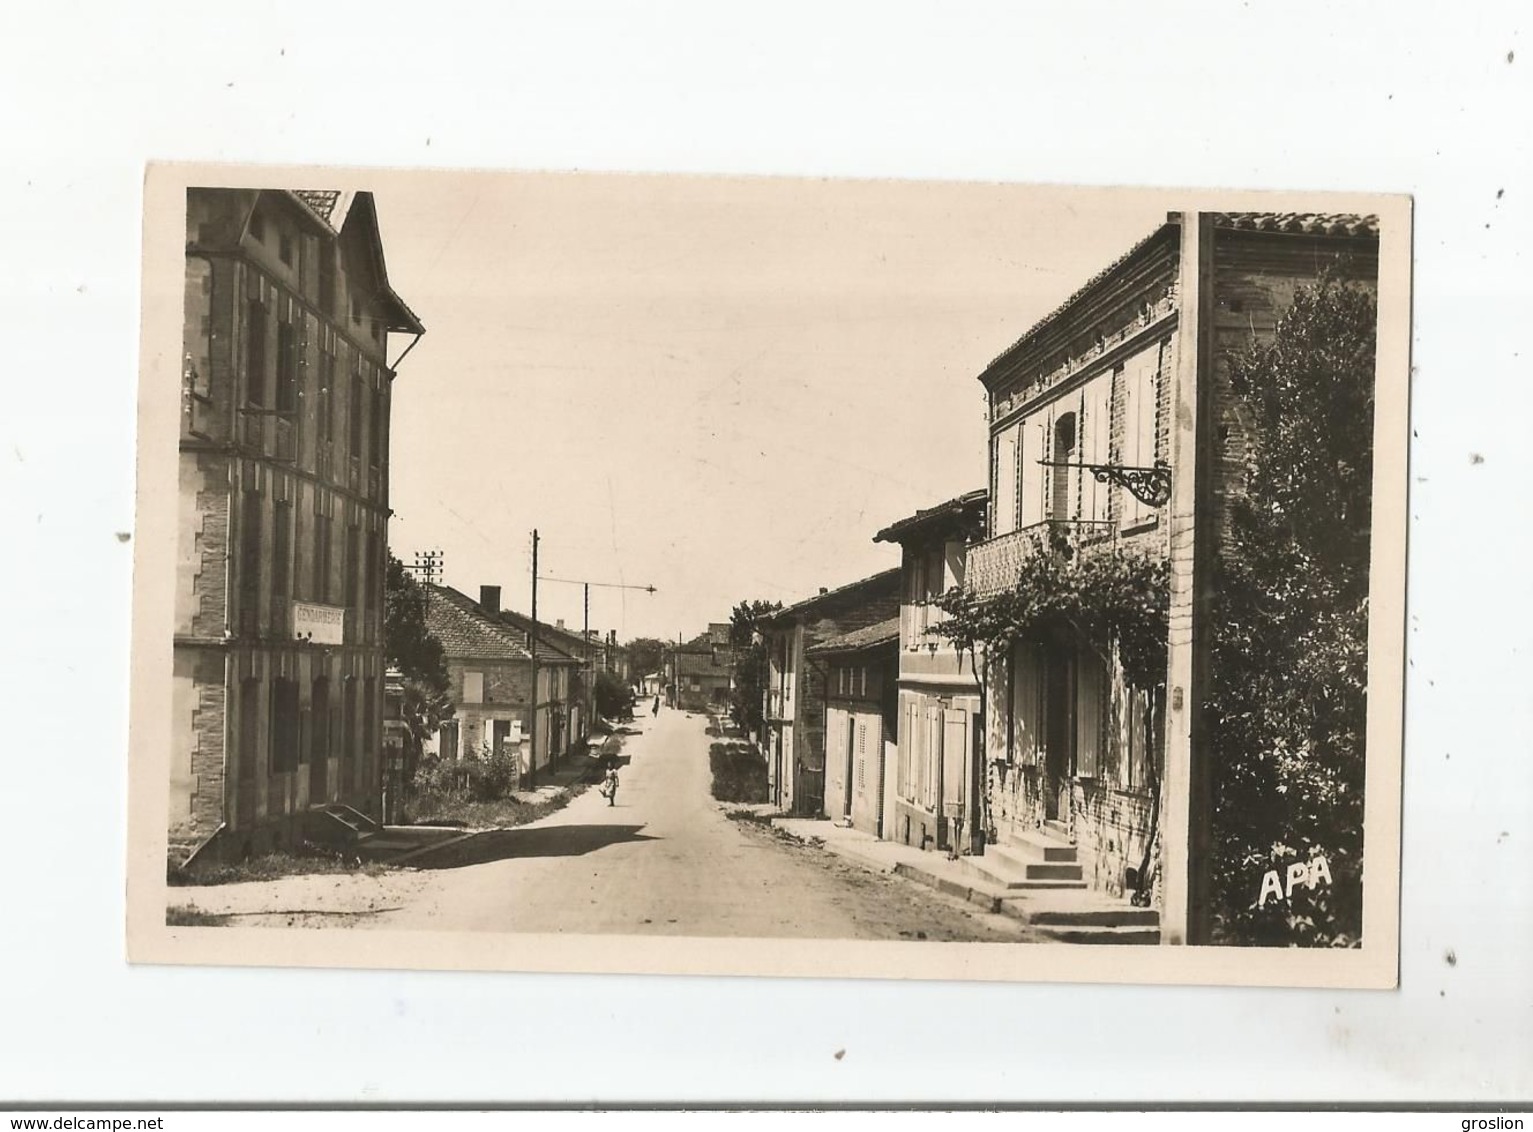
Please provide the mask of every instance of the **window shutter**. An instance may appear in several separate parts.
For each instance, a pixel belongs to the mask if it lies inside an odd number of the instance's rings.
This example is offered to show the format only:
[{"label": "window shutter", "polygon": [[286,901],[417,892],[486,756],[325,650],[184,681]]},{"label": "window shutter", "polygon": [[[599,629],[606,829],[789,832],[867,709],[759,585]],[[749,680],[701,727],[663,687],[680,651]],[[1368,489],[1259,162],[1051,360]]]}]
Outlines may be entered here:
[{"label": "window shutter", "polygon": [[1012,720],[1014,749],[1021,765],[1032,766],[1038,762],[1038,740],[1040,672],[1036,648],[1029,643],[1018,646],[1015,655],[1015,672],[1013,683]]},{"label": "window shutter", "polygon": [[1045,470],[1038,460],[1047,459],[1047,422],[1041,416],[1026,421],[1020,445],[1019,458],[1021,462],[1021,503],[1020,526],[1025,527],[1032,526],[1044,518]]},{"label": "window shutter", "polygon": [[943,762],[943,803],[946,810],[960,810],[965,799],[966,756],[969,749],[968,738],[969,712],[959,709],[948,709],[943,712],[942,752]]},{"label": "window shutter", "polygon": [[1010,533],[1017,528],[1017,499],[1021,427],[1020,423],[1007,429],[998,437],[996,446],[995,491],[995,503],[993,515],[993,534],[998,536]]},{"label": "window shutter", "polygon": [[[1100,465],[1110,463],[1112,392],[1112,374],[1104,374],[1094,382],[1091,388],[1087,413],[1087,449],[1086,462]],[[1083,473],[1089,488],[1091,506],[1086,512],[1086,517],[1099,522],[1108,520],[1111,484],[1098,482],[1092,473]]]},{"label": "window shutter", "polygon": [[1100,758],[1103,680],[1101,664],[1095,656],[1082,652],[1077,666],[1076,715],[1077,730],[1076,741],[1076,774],[1081,777],[1094,778],[1098,775]]}]

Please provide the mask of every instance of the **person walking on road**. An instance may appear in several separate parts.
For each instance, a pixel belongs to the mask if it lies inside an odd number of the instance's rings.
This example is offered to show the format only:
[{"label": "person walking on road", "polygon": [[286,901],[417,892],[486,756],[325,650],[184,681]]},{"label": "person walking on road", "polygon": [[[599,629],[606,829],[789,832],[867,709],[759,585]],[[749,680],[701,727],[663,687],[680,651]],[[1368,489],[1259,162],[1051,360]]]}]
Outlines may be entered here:
[{"label": "person walking on road", "polygon": [[602,783],[600,789],[601,794],[608,800],[609,807],[614,806],[619,782],[616,766],[610,766]]},{"label": "person walking on road", "polygon": [[658,694],[654,698],[652,710],[652,715],[657,717],[660,704],[660,698]]}]

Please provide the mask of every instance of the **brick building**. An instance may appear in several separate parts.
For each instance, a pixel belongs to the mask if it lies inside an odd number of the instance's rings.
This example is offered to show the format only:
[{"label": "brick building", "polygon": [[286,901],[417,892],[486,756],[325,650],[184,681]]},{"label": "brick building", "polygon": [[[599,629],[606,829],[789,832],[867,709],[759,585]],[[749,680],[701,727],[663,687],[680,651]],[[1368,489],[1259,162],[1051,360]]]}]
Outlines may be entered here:
[{"label": "brick building", "polygon": [[889,780],[885,838],[920,847],[968,851],[984,843],[979,815],[981,794],[977,736],[981,732],[983,703],[972,657],[960,657],[950,645],[927,630],[945,616],[934,602],[941,594],[965,584],[966,546],[982,532],[988,493],[982,489],[915,513],[880,531],[874,539],[902,547],[901,590],[898,626],[898,749]]},{"label": "brick building", "polygon": [[[510,751],[516,753],[521,776],[531,775],[566,754],[571,742],[569,724],[572,678],[580,662],[547,639],[553,627],[539,625],[537,695],[533,696],[533,672],[529,618],[501,609],[499,586],[483,586],[477,602],[449,586],[428,586],[427,626],[443,644],[455,716],[443,724],[435,745],[435,754],[452,761]],[[533,742],[533,711],[537,715],[536,746]]]},{"label": "brick building", "polygon": [[382,622],[389,473],[390,333],[421,335],[425,328],[389,285],[373,198],[366,192],[194,189],[187,191],[184,320],[169,838],[170,861],[247,855],[298,842],[323,826],[382,813],[380,755],[384,677]]},{"label": "brick building", "polygon": [[1053,552],[1079,557],[1132,549],[1171,563],[1170,679],[1145,688],[1128,683],[1116,650],[1104,656],[1075,633],[1063,631],[1023,641],[1007,656],[989,658],[991,724],[986,744],[985,819],[995,841],[986,854],[1017,863],[1052,861],[1058,881],[1160,902],[1162,865],[1171,853],[1182,873],[1204,830],[1186,815],[1197,812],[1190,717],[1200,694],[1191,677],[1192,556],[1216,554],[1228,498],[1241,490],[1247,436],[1243,409],[1229,386],[1229,360],[1234,352],[1269,339],[1297,290],[1327,271],[1370,287],[1376,286],[1378,227],[1373,218],[1333,214],[1175,214],[1006,350],[979,376],[988,394],[991,503],[986,539],[968,550],[967,584],[981,596],[1013,588],[1029,556]]},{"label": "brick building", "polygon": [[820,594],[778,611],[763,622],[768,668],[763,708],[765,722],[770,802],[782,810],[800,815],[823,815],[825,804],[825,750],[827,671],[825,659],[809,655],[809,650],[844,634],[898,616],[900,571],[896,568]]}]

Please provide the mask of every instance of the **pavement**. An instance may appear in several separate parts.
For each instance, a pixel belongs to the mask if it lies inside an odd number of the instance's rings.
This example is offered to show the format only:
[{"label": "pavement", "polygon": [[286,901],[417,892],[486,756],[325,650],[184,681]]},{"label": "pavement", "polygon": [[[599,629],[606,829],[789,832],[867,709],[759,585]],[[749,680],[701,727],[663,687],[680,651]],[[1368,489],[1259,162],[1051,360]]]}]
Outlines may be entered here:
[{"label": "pavement", "polygon": [[1039,929],[1052,938],[1065,942],[1146,943],[1159,940],[1154,913],[1132,907],[1125,901],[1080,889],[1050,889],[1019,891],[979,880],[964,859],[877,838],[868,833],[824,819],[773,816],[771,825],[796,838],[814,843],[843,858],[880,873],[891,873],[993,913],[1007,916]]}]

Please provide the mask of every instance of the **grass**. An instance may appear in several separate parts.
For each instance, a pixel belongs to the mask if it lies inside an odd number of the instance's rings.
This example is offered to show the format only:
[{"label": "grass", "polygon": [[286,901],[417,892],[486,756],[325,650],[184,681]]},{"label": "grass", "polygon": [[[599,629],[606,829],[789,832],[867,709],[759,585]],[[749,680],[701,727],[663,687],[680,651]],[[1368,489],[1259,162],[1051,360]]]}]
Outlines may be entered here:
[{"label": "grass", "polygon": [[737,741],[713,742],[710,746],[710,767],[712,774],[712,795],[718,801],[750,804],[764,803],[769,799],[766,762],[747,742]]},{"label": "grass", "polygon": [[582,781],[570,784],[550,798],[525,803],[513,797],[490,801],[476,801],[460,795],[423,796],[414,808],[420,815],[412,824],[427,825],[460,826],[466,829],[503,828],[527,824],[563,808],[572,799],[584,791],[588,784]]},{"label": "grass", "polygon": [[229,915],[204,912],[190,905],[168,906],[166,913],[166,926],[218,927],[227,926],[231,918]]},{"label": "grass", "polygon": [[358,874],[380,876],[390,871],[388,866],[377,863],[364,863],[357,859],[317,850],[307,854],[273,853],[240,862],[210,864],[191,871],[172,869],[167,874],[168,885],[180,887],[210,886],[253,881],[267,881],[295,875],[336,874]]}]

